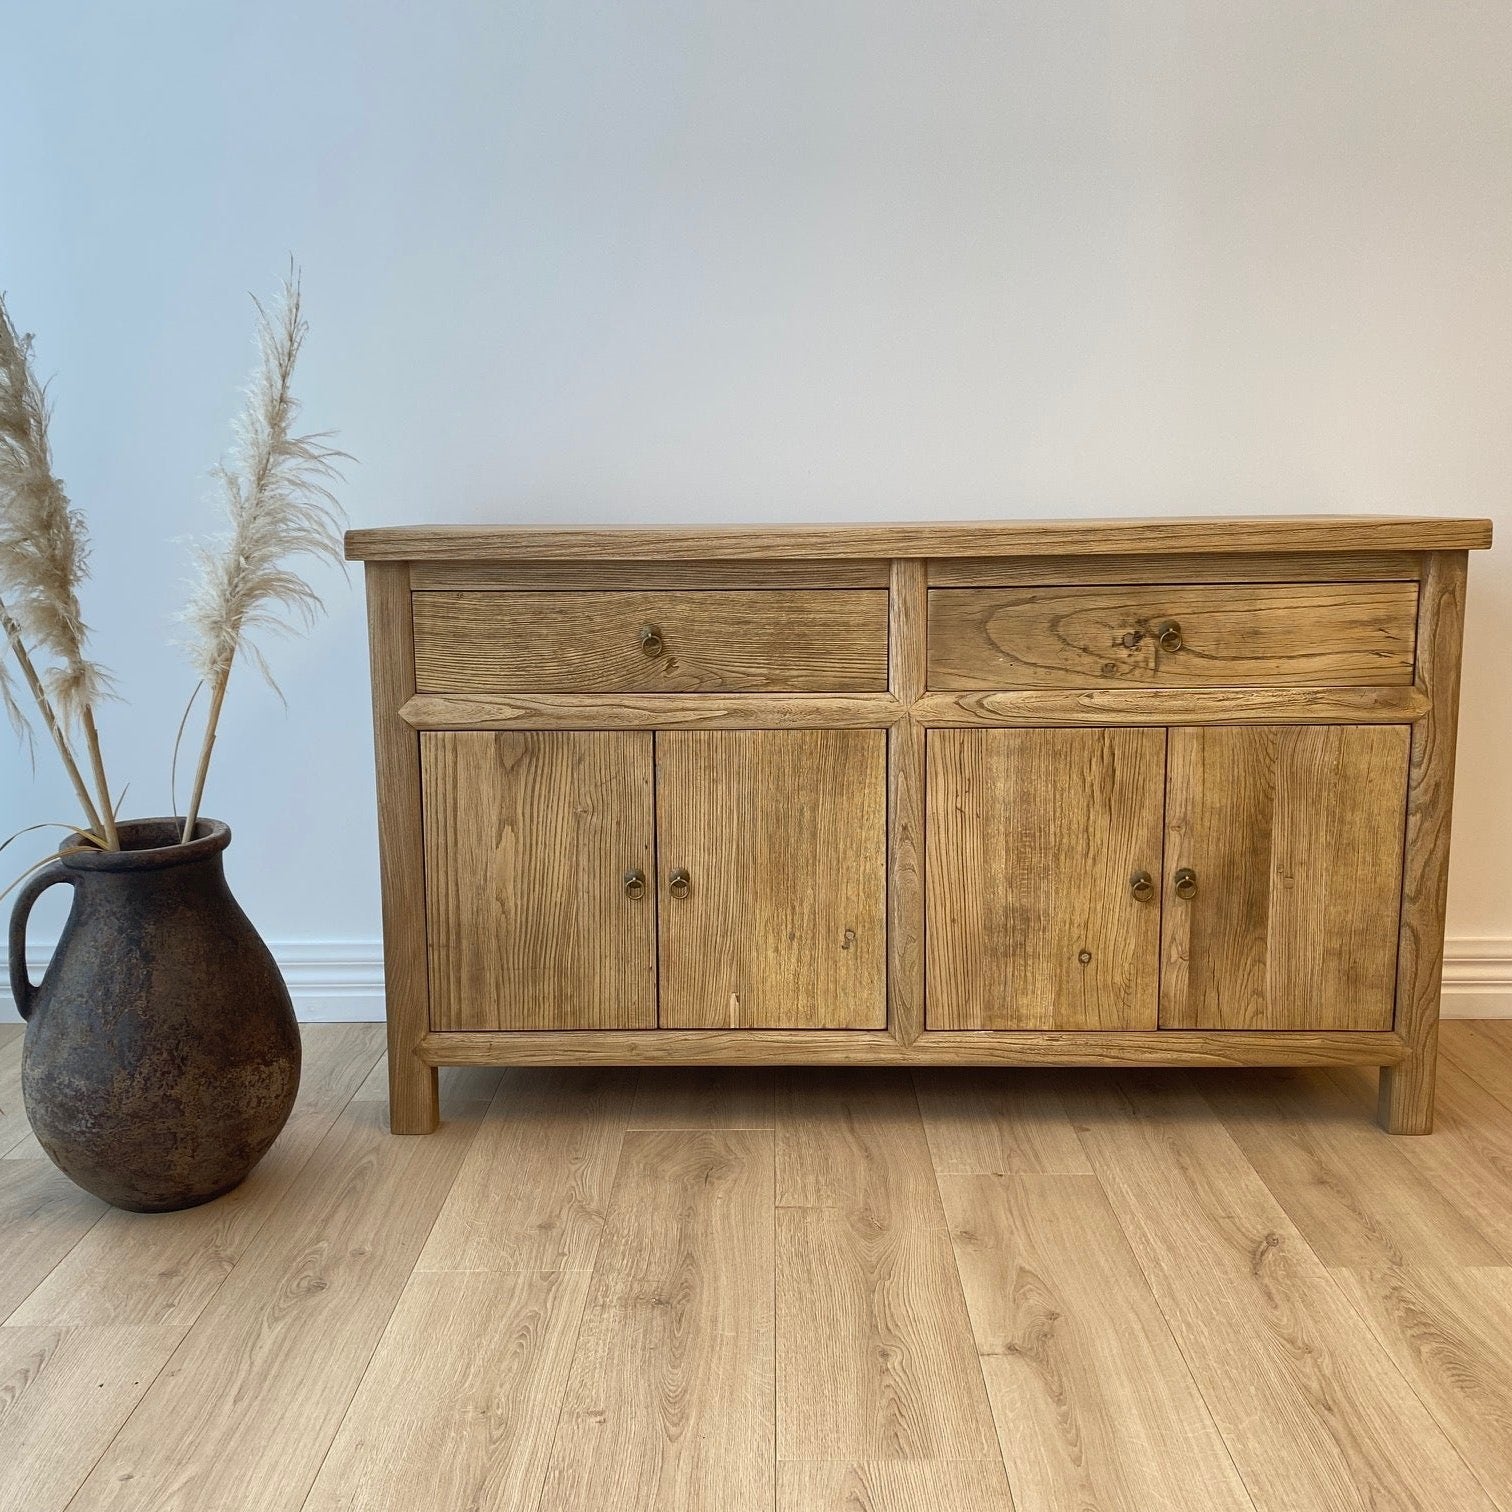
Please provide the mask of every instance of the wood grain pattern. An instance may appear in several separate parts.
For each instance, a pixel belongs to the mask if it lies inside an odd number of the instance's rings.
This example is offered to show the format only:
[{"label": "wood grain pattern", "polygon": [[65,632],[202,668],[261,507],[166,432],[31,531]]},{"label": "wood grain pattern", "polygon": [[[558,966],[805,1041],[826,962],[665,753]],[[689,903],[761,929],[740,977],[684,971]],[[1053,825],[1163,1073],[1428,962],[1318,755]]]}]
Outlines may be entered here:
[{"label": "wood grain pattern", "polygon": [[1199,1084],[1202,1095],[1318,1258],[1330,1266],[1432,1265],[1497,1266],[1511,1259],[1484,1235],[1479,1219],[1460,1210],[1447,1189],[1410,1159],[1410,1141],[1389,1140],[1361,1117],[1358,1105],[1324,1072],[1271,1071],[1204,1076]]},{"label": "wood grain pattern", "polygon": [[1193,724],[1258,725],[1362,723],[1406,724],[1427,716],[1428,700],[1414,687],[1376,689],[1204,689],[1028,690],[1012,692],[927,693],[911,706],[910,716],[927,727],[1171,726]]},{"label": "wood grain pattern", "polygon": [[1432,701],[1432,715],[1413,729],[1409,768],[1405,850],[1401,897],[1401,927],[1396,974],[1396,1028],[1410,1047],[1409,1058],[1380,1077],[1379,1120],[1393,1134],[1422,1134],[1432,1131],[1433,1108],[1461,663],[1460,659],[1467,579],[1467,558],[1464,552],[1442,552],[1426,557],[1419,606],[1417,683]]},{"label": "wood grain pattern", "polygon": [[398,713],[415,692],[414,652],[408,569],[403,563],[373,562],[365,569],[375,749],[388,1051],[390,1123],[394,1133],[425,1134],[435,1129],[439,1114],[436,1071],[417,1058],[416,1046],[430,1027],[425,925],[426,903],[418,737]]},{"label": "wood grain pattern", "polygon": [[[1409,736],[1406,727],[1314,727],[1176,729],[1169,735],[1160,1023],[1164,1028],[1382,1030],[1391,1025],[1395,990],[1398,903]],[[1185,900],[1175,894],[1175,875],[1182,868],[1196,872],[1197,896]]]},{"label": "wood grain pattern", "polygon": [[1336,1271],[1335,1278],[1381,1345],[1500,1508],[1512,1507],[1512,1269],[1429,1266]]},{"label": "wood grain pattern", "polygon": [[[1094,686],[1125,683],[1167,687],[1256,685],[1355,686],[1406,684],[1412,681],[1417,589],[1412,582],[1379,584],[1178,585],[930,590],[929,601],[929,687],[956,690]],[[1159,645],[1160,626],[1179,623],[1181,646],[1169,652]]]},{"label": "wood grain pattern", "polygon": [[[887,587],[891,564],[883,558],[875,560],[806,561],[801,560],[701,561],[545,561],[523,560],[480,562],[414,561],[409,571],[413,590],[592,590],[824,588]],[[1418,557],[1388,558],[1408,562],[1415,576]],[[1370,576],[1389,577],[1394,573],[1374,573]]]},{"label": "wood grain pattern", "polygon": [[205,1512],[206,1508],[236,1508],[238,1512],[296,1512],[301,1507],[477,1126],[478,1109],[424,1140],[390,1139],[374,1104],[353,1102],[287,1197],[278,1226],[264,1229],[212,1300],[70,1504],[76,1512]]},{"label": "wood grain pattern", "polygon": [[777,1512],[1015,1512],[1001,1463],[987,1460],[872,1461],[858,1464],[841,1461],[784,1461],[778,1463]]},{"label": "wood grain pattern", "polygon": [[372,528],[347,532],[345,544],[348,559],[463,561],[817,559],[1031,555],[1247,552],[1455,551],[1485,549],[1491,544],[1491,522],[1485,519],[1364,515],[1326,515],[939,523],[930,524],[589,528],[453,525]]},{"label": "wood grain pattern", "polygon": [[[636,732],[436,733],[421,736],[432,1022],[437,1029],[560,1029],[653,1027],[656,1022],[656,903],[652,794],[652,736]],[[625,877],[634,869],[643,877],[643,896],[627,896]]]},{"label": "wood grain pattern", "polygon": [[594,1512],[621,1507],[667,1512],[706,1507],[738,1512],[765,1512],[773,1503],[773,1238],[772,1135],[767,1131],[628,1132],[541,1501],[554,1512]]},{"label": "wood grain pattern", "polygon": [[1157,1020],[1160,913],[1157,900],[1137,901],[1130,890],[1135,873],[1159,877],[1165,736],[1160,730],[935,731],[929,735],[927,786],[927,1022],[931,1030],[1155,1029]]},{"label": "wood grain pattern", "polygon": [[776,1079],[772,1068],[656,1067],[643,1069],[637,1077],[637,1095],[629,1126],[638,1129],[750,1129],[771,1130],[774,1126]]},{"label": "wood grain pattern", "polygon": [[[924,891],[924,786],[926,739],[924,728],[909,716],[893,725],[888,735],[888,853],[888,1026],[901,1045],[913,1043],[925,1028]],[[901,706],[909,706],[922,695],[925,684],[925,638],[927,618],[927,586],[924,562],[902,559],[892,564],[889,637],[889,691]]]},{"label": "wood grain pattern", "polygon": [[1364,1508],[1459,1509],[1488,1512],[1492,1504],[1403,1377],[1376,1349],[1373,1336],[1198,1094],[1172,1074],[1143,1073],[1079,1081],[1066,1097],[1096,1174],[1259,1512],[1361,1512]]},{"label": "wood grain pattern", "polygon": [[9,1320],[32,1293],[46,1282],[51,1273],[109,1210],[104,1203],[73,1185],[50,1161],[0,1161],[0,1319]]},{"label": "wood grain pattern", "polygon": [[[1165,584],[1279,582],[1415,581],[1421,574],[1421,556],[1410,552],[1306,553],[1279,551],[1268,554],[1230,552],[1125,554],[1113,556],[1026,556],[941,558],[928,562],[928,582],[933,587],[1041,586],[1057,584]],[[417,564],[416,570],[436,571],[426,564]]]},{"label": "wood grain pattern", "polygon": [[1008,1077],[998,1072],[957,1068],[938,1070],[922,1068],[914,1072],[914,1082],[936,1172],[942,1177],[955,1175],[1090,1174],[1090,1166],[1068,1118],[1059,1090],[1064,1081],[1057,1073],[1023,1069]]},{"label": "wood grain pattern", "polygon": [[506,1072],[476,1140],[472,1143],[415,1267],[419,1271],[524,1273],[590,1268],[596,1253],[635,1092],[634,1081],[620,1070],[574,1068]]},{"label": "wood grain pattern", "polygon": [[[561,692],[790,691],[881,691],[887,680],[887,594],[877,590],[783,590],[696,592],[670,590],[651,592],[421,592],[413,595],[417,686],[426,693],[510,691]],[[640,640],[646,626],[656,627],[665,649],[647,656]]]},{"label": "wood grain pattern", "polygon": [[959,1271],[1016,1506],[1022,1509],[1161,1507],[1171,1512],[1252,1512],[1252,1505],[1185,1362],[1095,1176],[944,1176],[941,1182]]},{"label": "wood grain pattern", "polygon": [[778,1270],[778,1455],[782,1459],[998,1461],[986,1398],[958,1291],[947,1279],[953,1267],[945,1221],[916,1099],[907,1079],[894,1074],[793,1071],[779,1076],[777,1131]]},{"label": "wood grain pattern", "polygon": [[[660,1024],[672,1028],[884,1028],[886,1021],[885,816],[885,738],[881,731],[670,732],[656,735],[657,862],[660,876]],[[690,875],[690,892],[680,900],[669,893],[671,874],[680,867]]]},{"label": "wood grain pattern", "polygon": [[559,1405],[567,1380],[590,1275],[587,1270],[415,1274],[408,1283],[301,1512],[415,1512],[422,1508],[535,1508],[543,1485]]},{"label": "wood grain pattern", "polygon": [[422,1042],[421,1055],[435,1065],[560,1065],[567,1061],[587,1065],[812,1065],[1109,1066],[1123,1064],[1193,1066],[1394,1064],[1406,1054],[1404,1042],[1391,1031],[1103,1031],[927,1032],[910,1046],[901,1046],[891,1034],[862,1031],[793,1030],[738,1031],[661,1029],[655,1032],[611,1031],[565,1035],[560,1032],[452,1032],[430,1035]]},{"label": "wood grain pattern", "polygon": [[592,695],[513,694],[509,695],[429,695],[412,697],[400,711],[406,722],[417,729],[630,729],[695,728],[726,729],[890,727],[906,717],[905,707],[888,694],[694,694]]},{"label": "wood grain pattern", "polygon": [[944,1231],[945,1224],[929,1147],[913,1086],[906,1074],[894,1071],[800,1069],[780,1073],[777,1084],[776,1198],[779,1206],[838,1212],[871,1229],[909,1224]]},{"label": "wood grain pattern", "polygon": [[85,1477],[157,1376],[181,1340],[184,1330],[173,1326],[62,1328],[0,1326],[0,1506],[26,1512],[62,1512]]}]

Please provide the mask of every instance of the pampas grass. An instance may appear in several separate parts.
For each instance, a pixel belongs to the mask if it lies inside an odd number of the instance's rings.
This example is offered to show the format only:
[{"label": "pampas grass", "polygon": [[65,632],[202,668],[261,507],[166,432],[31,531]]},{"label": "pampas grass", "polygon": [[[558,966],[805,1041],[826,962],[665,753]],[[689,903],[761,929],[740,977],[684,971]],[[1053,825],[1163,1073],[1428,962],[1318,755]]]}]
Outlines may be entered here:
[{"label": "pampas grass", "polygon": [[[226,535],[194,551],[200,575],[184,617],[191,629],[190,653],[201,679],[178,730],[181,738],[200,689],[209,689],[209,710],[182,832],[186,843],[194,832],[232,667],[245,657],[273,684],[270,670],[253,638],[258,631],[307,629],[321,609],[321,600],[294,564],[301,557],[341,561],[341,510],[329,486],[340,477],[336,464],[346,456],[327,444],[328,434],[297,434],[293,377],[306,332],[297,271],[292,263],[271,311],[255,301],[259,358],[230,458],[214,471],[230,524]],[[89,656],[78,591],[87,574],[88,540],[85,524],[52,469],[47,394],[34,373],[31,338],[18,333],[0,296],[0,704],[23,740],[31,741],[27,696],[60,756],[84,815],[72,848],[121,848],[95,722],[95,706],[113,692],[110,675]]]},{"label": "pampas grass", "polygon": [[[79,605],[78,588],[87,575],[87,529],[51,468],[46,395],[33,370],[31,337],[19,335],[0,296],[0,628],[84,810],[89,829],[103,836],[107,848],[118,849],[118,838],[94,715],[94,705],[111,691],[109,675],[86,654],[87,631]],[[28,728],[12,682],[0,671],[0,699],[19,730]],[[91,795],[70,742],[74,731],[81,731],[95,784]]]},{"label": "pampas grass", "polygon": [[272,312],[256,301],[259,361],[236,432],[232,459],[215,470],[231,529],[219,540],[195,551],[200,577],[184,616],[194,635],[188,651],[211,698],[192,790],[185,812],[183,839],[187,843],[195,828],[231,669],[239,656],[247,656],[276,690],[269,667],[251,637],[254,631],[308,628],[322,608],[320,598],[290,562],[302,556],[341,562],[341,510],[328,485],[341,477],[335,464],[347,455],[325,444],[330,433],[295,434],[300,407],[292,392],[293,376],[306,331],[297,272],[292,266]]}]

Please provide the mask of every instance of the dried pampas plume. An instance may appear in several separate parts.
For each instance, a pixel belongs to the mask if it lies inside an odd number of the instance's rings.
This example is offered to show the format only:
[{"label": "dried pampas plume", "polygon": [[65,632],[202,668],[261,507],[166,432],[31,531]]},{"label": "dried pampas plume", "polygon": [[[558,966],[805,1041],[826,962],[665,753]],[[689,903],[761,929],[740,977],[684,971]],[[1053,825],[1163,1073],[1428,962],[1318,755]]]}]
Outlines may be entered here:
[{"label": "dried pampas plume", "polygon": [[183,833],[185,842],[193,835],[231,667],[241,653],[249,657],[276,690],[269,668],[249,634],[264,629],[283,631],[308,626],[322,608],[320,598],[290,562],[301,555],[341,562],[341,510],[328,484],[341,478],[336,463],[347,455],[325,444],[330,433],[294,434],[300,406],[292,393],[293,374],[306,332],[297,272],[292,266],[272,312],[257,301],[259,364],[236,428],[236,442],[230,461],[215,470],[231,526],[227,535],[194,553],[201,577],[183,617],[194,632],[189,654],[210,693],[210,706]]},{"label": "dried pampas plume", "polygon": [[[0,297],[0,630],[57,748],[92,829],[103,834],[112,850],[118,844],[93,709],[112,690],[108,674],[86,654],[86,633],[77,592],[87,573],[87,531],[52,469],[45,391],[33,372],[31,338],[18,334]],[[25,719],[7,671],[0,667],[0,698],[13,722],[24,729]],[[74,756],[69,733],[81,728],[96,788],[92,797]]]}]

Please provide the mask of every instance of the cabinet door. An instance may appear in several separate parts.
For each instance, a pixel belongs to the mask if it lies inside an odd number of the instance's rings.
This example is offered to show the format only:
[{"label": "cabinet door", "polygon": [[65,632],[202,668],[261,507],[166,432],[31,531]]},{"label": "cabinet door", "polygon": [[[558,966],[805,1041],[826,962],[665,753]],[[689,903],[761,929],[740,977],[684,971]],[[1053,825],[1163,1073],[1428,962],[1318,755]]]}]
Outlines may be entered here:
[{"label": "cabinet door", "polygon": [[[656,1022],[655,933],[652,826],[652,736],[647,732],[428,732],[421,735],[431,1019],[433,1029],[546,1029],[651,1028]],[[646,879],[639,890],[625,882],[633,870]]]},{"label": "cabinet door", "polygon": [[927,1027],[932,1030],[1060,1030],[1156,1028],[1164,731],[1156,729],[1027,729],[1023,730],[931,730],[927,738],[926,879]]},{"label": "cabinet door", "polygon": [[1161,1022],[1167,1028],[1244,1029],[1387,1030],[1392,1026],[1409,747],[1407,726],[1172,729],[1170,733]]},{"label": "cabinet door", "polygon": [[660,1024],[678,1028],[884,1028],[886,1023],[886,736],[881,730],[665,732],[656,734],[656,800],[660,898]]}]

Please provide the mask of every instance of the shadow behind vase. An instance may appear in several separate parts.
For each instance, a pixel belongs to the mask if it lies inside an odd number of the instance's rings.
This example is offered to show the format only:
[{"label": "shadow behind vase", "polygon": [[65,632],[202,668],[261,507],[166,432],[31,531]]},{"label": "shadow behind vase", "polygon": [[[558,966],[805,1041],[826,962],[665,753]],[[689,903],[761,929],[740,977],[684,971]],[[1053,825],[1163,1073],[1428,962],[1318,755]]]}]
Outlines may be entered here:
[{"label": "shadow behind vase", "polygon": [[[201,820],[190,843],[180,845],[178,821],[152,818],[119,825],[123,850],[63,856],[31,878],[18,895],[9,932],[12,989],[27,1025],[23,1056],[23,1097],[32,1126],[47,1155],[80,1186],[118,1207],[143,1212],[180,1209],[208,1201],[238,1186],[269,1148],[289,1117],[299,1083],[301,1053],[298,1028],[286,988],[269,951],[227,888],[222,861],[230,830],[220,821]],[[25,971],[25,928],[30,909],[43,890],[62,881],[73,885],[73,905],[43,982],[33,988]]]}]

